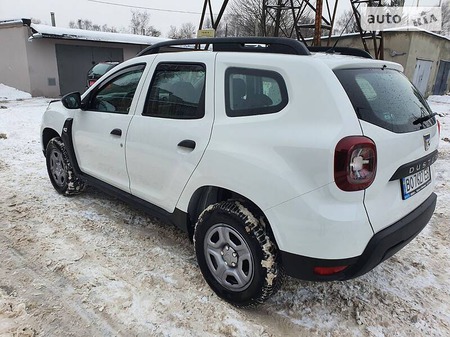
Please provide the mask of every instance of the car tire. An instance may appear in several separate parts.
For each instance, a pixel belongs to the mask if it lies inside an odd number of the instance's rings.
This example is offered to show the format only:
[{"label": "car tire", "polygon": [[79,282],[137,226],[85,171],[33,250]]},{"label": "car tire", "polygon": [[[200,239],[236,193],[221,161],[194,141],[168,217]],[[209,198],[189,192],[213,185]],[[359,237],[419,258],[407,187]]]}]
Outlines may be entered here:
[{"label": "car tire", "polygon": [[58,193],[68,196],[81,193],[85,188],[85,183],[75,173],[70,163],[65,145],[61,139],[55,137],[48,142],[46,149],[46,162],[47,170],[51,183]]},{"label": "car tire", "polygon": [[242,202],[233,200],[213,204],[203,211],[195,227],[194,236],[194,245],[198,263],[205,280],[217,295],[237,307],[250,307],[263,302],[276,292],[281,286],[283,275],[277,247],[267,232],[263,216],[259,216],[258,212],[253,212]]}]

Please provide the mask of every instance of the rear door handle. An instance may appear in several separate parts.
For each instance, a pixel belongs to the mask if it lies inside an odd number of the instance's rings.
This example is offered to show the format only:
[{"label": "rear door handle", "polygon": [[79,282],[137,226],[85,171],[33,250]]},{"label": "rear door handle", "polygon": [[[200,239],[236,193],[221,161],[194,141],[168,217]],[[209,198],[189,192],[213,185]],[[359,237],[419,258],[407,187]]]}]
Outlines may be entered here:
[{"label": "rear door handle", "polygon": [[110,133],[111,135],[120,136],[122,135],[122,130],[118,128],[113,129]]},{"label": "rear door handle", "polygon": [[178,142],[178,147],[182,147],[192,149],[192,150],[195,149],[196,144],[195,141],[191,140],[184,140],[179,143]]}]

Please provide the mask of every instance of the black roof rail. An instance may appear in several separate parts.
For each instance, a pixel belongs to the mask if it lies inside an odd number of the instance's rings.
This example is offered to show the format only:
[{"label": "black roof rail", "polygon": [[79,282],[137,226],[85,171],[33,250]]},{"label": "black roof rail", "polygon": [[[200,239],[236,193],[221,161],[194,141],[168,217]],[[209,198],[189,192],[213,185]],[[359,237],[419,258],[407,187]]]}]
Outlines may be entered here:
[{"label": "black roof rail", "polygon": [[[212,45],[213,51],[254,52],[286,54],[301,55],[310,55],[309,51],[303,43],[296,40],[285,38],[263,37],[231,37],[229,38],[205,38],[187,39],[171,40],[160,42],[146,48],[136,55],[139,56],[153,54],[170,51],[182,51],[195,50],[190,48],[179,48],[180,46],[195,45]],[[174,46],[178,46],[178,48],[173,48]]]},{"label": "black roof rail", "polygon": [[338,47],[316,46],[310,46],[308,48],[310,52],[318,52],[331,54],[338,53],[342,55],[356,56],[360,57],[373,59],[373,57],[367,52],[361,49],[349,47]]}]

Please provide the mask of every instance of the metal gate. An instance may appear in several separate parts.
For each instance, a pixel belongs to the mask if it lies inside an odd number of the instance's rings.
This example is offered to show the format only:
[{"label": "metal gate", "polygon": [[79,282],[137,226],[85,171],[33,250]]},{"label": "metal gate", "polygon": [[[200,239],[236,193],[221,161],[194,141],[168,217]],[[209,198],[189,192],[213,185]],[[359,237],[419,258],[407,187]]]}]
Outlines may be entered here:
[{"label": "metal gate", "polygon": [[450,65],[450,61],[445,61],[441,60],[440,63],[433,92],[434,95],[442,95],[446,94],[449,85]]},{"label": "metal gate", "polygon": [[413,83],[424,96],[426,93],[428,83],[430,75],[433,62],[432,61],[417,59],[413,79]]},{"label": "metal gate", "polygon": [[123,61],[123,48],[108,48],[102,47],[80,46],[56,44],[56,53],[58,72],[59,76],[60,94],[63,95],[67,93],[75,91],[84,92],[86,88],[87,73],[90,68],[98,62],[107,61]]}]

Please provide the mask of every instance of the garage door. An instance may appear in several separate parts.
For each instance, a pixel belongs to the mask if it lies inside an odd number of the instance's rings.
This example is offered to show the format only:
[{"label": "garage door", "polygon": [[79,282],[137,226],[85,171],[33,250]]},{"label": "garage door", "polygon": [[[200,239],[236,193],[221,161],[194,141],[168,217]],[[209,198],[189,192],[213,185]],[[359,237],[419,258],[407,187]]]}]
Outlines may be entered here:
[{"label": "garage door", "polygon": [[56,53],[58,70],[60,87],[60,94],[63,95],[67,93],[75,91],[84,92],[86,88],[86,78],[88,70],[95,64],[104,61],[123,61],[123,48],[110,48],[85,46],[67,45],[56,44]]},{"label": "garage door", "polygon": [[433,93],[435,95],[442,95],[446,94],[448,86],[449,86],[450,74],[450,61],[442,61],[441,59],[436,80]]},{"label": "garage door", "polygon": [[433,62],[432,61],[417,59],[413,79],[413,83],[421,93],[423,95],[427,94],[426,93],[427,88],[430,75]]}]

